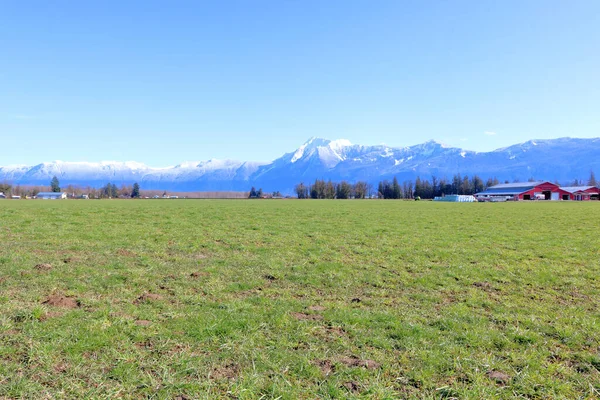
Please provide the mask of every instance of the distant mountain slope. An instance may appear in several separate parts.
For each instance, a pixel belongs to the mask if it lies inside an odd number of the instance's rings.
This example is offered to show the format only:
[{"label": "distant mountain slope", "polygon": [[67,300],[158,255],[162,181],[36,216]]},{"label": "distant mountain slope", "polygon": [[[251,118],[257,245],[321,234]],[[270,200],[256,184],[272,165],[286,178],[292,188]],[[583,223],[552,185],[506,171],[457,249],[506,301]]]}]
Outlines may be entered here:
[{"label": "distant mountain slope", "polygon": [[139,182],[143,189],[155,189],[185,191],[247,190],[252,186],[261,187],[266,191],[278,190],[291,193],[295,184],[301,182],[310,183],[317,179],[345,180],[352,181],[364,180],[374,183],[397,176],[399,180],[413,180],[418,176],[428,179],[432,176],[449,178],[458,173],[471,176],[476,174],[483,178],[496,177],[501,180],[526,180],[531,178],[569,182],[576,178],[587,179],[591,169],[600,174],[600,138],[588,139],[566,138],[547,140],[534,140],[489,152],[475,152],[447,146],[435,141],[429,141],[415,146],[396,148],[383,145],[369,146],[355,145],[346,140],[330,140],[319,138],[312,138],[297,149],[269,163],[216,160],[183,163],[173,167],[161,168],[152,168],[136,162],[102,162],[98,163],[53,161],[33,166],[12,166],[0,167],[0,181],[8,181],[14,184],[48,184],[53,176],[57,176],[62,185],[74,185],[98,187],[110,182],[118,185]]}]

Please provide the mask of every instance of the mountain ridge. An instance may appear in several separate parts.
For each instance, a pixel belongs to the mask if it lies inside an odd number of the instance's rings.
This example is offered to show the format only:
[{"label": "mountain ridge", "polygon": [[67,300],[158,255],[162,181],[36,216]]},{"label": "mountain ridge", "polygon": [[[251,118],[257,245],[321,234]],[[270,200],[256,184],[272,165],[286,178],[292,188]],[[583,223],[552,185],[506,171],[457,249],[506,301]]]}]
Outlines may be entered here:
[{"label": "mountain ridge", "polygon": [[530,178],[565,181],[586,178],[591,170],[600,170],[600,138],[585,139],[565,137],[554,139],[535,139],[486,152],[480,152],[449,146],[435,140],[430,140],[413,146],[395,147],[384,145],[358,145],[344,139],[331,140],[317,137],[312,137],[293,151],[286,153],[270,162],[211,159],[203,161],[188,161],[167,167],[151,167],[135,161],[72,162],[59,160],[37,164],[32,166],[22,165],[0,166],[0,180],[23,185],[47,185],[53,176],[57,176],[62,184],[98,187],[110,182],[118,185],[138,182],[145,189],[175,190],[180,191],[248,190],[252,186],[261,187],[266,191],[279,190],[290,194],[295,184],[301,182],[310,183],[316,179],[347,180],[352,182],[362,180],[372,183],[397,176],[399,180],[414,180],[418,175],[422,178],[437,177],[450,177],[456,174],[472,176],[476,174],[483,178],[495,177],[501,180],[526,180]]}]

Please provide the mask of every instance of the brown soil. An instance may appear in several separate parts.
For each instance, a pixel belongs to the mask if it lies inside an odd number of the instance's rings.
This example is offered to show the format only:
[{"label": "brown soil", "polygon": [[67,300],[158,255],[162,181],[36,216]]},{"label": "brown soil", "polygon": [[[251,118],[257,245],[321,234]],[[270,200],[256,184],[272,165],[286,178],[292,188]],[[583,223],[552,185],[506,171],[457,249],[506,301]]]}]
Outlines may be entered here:
[{"label": "brown soil", "polygon": [[54,371],[57,373],[63,373],[67,371],[68,367],[67,365],[63,363],[60,363],[54,366]]},{"label": "brown soil", "polygon": [[335,372],[335,366],[331,360],[330,360],[324,359],[326,360],[319,360],[315,362],[315,364],[322,372],[325,376],[327,376],[334,372]]},{"label": "brown soil", "polygon": [[158,294],[148,293],[144,293],[134,301],[134,304],[139,304],[145,302],[160,300],[164,299],[163,298],[162,296]]},{"label": "brown soil", "polygon": [[346,335],[346,331],[341,327],[327,327],[326,330],[328,333],[337,336],[344,336]]},{"label": "brown soil", "polygon": [[135,253],[126,249],[119,249],[118,251],[117,249],[117,254],[122,256],[129,257],[135,257],[136,255]]},{"label": "brown soil", "polygon": [[354,393],[358,393],[360,390],[359,385],[357,382],[353,381],[348,381],[343,384],[343,386],[351,392]]},{"label": "brown soil", "polygon": [[136,320],[135,323],[136,325],[141,326],[147,326],[151,325],[152,322],[148,320]]},{"label": "brown soil", "polygon": [[507,374],[501,371],[494,371],[496,370],[488,372],[488,377],[492,380],[499,384],[505,384],[509,382],[511,377]]},{"label": "brown soil", "polygon": [[190,274],[190,277],[194,278],[198,278],[203,276],[207,276],[210,275],[206,272],[198,271]]},{"label": "brown soil", "polygon": [[367,369],[375,369],[380,368],[381,364],[375,361],[367,359],[368,360],[362,360],[355,356],[349,357],[343,357],[339,359],[339,362],[349,367],[363,367]]},{"label": "brown soil", "polygon": [[53,294],[41,303],[46,304],[52,306],[65,308],[72,309],[80,307],[81,305],[80,301],[72,297],[69,297],[58,294]]},{"label": "brown soil", "polygon": [[35,265],[34,269],[38,270],[39,271],[48,271],[52,269],[52,265],[47,263],[43,263]]},{"label": "brown soil", "polygon": [[229,379],[236,379],[239,373],[240,369],[238,365],[232,363],[225,366],[216,368],[211,372],[211,378],[216,380]]},{"label": "brown soil", "polygon": [[318,312],[326,310],[327,309],[323,306],[317,305],[313,305],[315,306],[310,306],[309,305],[308,310],[313,311],[318,311]]},{"label": "brown soil", "polygon": [[44,321],[49,319],[58,317],[62,316],[62,313],[58,312],[49,312],[44,314],[40,317],[40,321]]},{"label": "brown soil", "polygon": [[264,275],[264,277],[265,279],[273,281],[277,279],[275,276],[268,274],[266,275]]},{"label": "brown soil", "polygon": [[359,298],[353,298],[351,301],[351,303],[360,303],[361,301],[361,299]]},{"label": "brown soil", "polygon": [[319,315],[302,313],[296,312],[292,312],[291,315],[298,320],[312,320],[314,321],[319,320],[323,320],[323,316]]},{"label": "brown soil", "polygon": [[481,289],[485,291],[496,291],[496,292],[500,291],[500,290],[494,287],[488,282],[475,282],[471,285],[473,286]]}]

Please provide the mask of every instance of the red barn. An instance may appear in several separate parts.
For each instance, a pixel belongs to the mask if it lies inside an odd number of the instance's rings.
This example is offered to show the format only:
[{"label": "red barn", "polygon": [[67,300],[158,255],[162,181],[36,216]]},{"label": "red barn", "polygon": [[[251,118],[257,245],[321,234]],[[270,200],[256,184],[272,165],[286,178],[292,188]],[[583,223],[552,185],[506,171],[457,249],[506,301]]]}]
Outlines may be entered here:
[{"label": "red barn", "polygon": [[566,191],[570,193],[570,200],[584,201],[591,200],[598,200],[600,193],[600,188],[593,186],[574,186],[570,187],[561,187],[561,189]]},{"label": "red barn", "polygon": [[501,184],[490,187],[484,191],[474,195],[479,198],[490,198],[490,199],[502,197],[518,200],[571,200],[571,193],[562,189],[557,185],[546,181],[528,182]]}]

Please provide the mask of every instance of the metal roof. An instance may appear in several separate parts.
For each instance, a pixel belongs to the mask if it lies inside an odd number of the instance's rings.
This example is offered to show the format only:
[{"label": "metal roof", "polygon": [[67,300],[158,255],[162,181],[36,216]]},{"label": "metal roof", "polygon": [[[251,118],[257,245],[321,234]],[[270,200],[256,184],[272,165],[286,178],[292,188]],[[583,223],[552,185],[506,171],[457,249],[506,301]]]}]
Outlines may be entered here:
[{"label": "metal roof", "polygon": [[591,188],[596,188],[593,186],[571,186],[569,187],[561,187],[562,190],[572,193],[579,191],[585,191]]},{"label": "metal roof", "polygon": [[523,192],[519,191],[509,191],[503,190],[493,191],[488,190],[474,194],[477,196],[487,195],[504,196],[513,196]]},{"label": "metal roof", "polygon": [[37,196],[61,196],[66,193],[64,192],[39,192],[38,191]]},{"label": "metal roof", "polygon": [[540,185],[544,183],[546,183],[546,181],[537,181],[535,182],[521,182],[502,184],[495,185],[488,188],[489,189],[506,189],[527,188],[523,191],[529,190],[534,187]]}]

